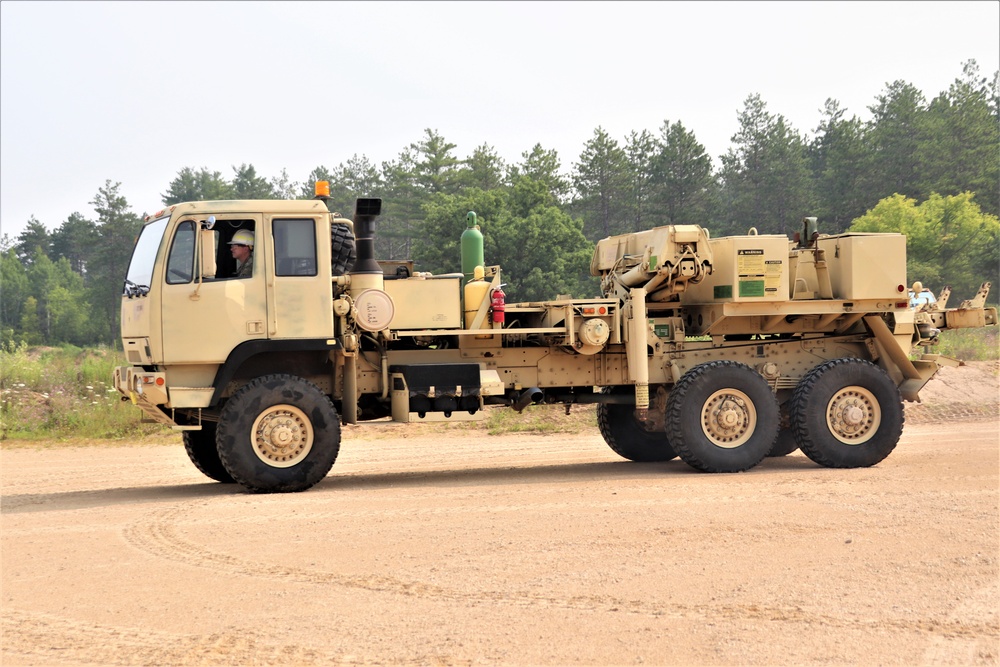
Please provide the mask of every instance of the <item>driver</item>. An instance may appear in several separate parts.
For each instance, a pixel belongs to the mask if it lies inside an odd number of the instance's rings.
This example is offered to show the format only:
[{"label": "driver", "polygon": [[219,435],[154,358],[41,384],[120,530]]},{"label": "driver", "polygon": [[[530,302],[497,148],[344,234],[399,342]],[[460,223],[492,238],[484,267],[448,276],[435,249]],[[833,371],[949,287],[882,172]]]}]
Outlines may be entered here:
[{"label": "driver", "polygon": [[249,230],[242,229],[237,231],[229,242],[232,256],[237,262],[237,268],[234,276],[238,278],[248,278],[252,276],[254,233]]}]

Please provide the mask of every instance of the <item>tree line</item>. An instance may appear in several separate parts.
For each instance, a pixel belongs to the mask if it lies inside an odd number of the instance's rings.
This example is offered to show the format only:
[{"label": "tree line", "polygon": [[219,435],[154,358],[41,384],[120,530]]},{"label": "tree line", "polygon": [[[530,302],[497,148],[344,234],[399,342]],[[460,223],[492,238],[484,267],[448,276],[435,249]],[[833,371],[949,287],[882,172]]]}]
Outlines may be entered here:
[{"label": "tree line", "polygon": [[[962,298],[987,278],[997,284],[1000,245],[1000,71],[987,81],[971,59],[948,89],[929,100],[911,84],[899,80],[887,85],[870,106],[870,121],[851,115],[834,99],[827,100],[811,136],[800,132],[754,93],[745,98],[729,150],[716,163],[681,120],[665,120],[656,131],[634,131],[619,140],[598,126],[567,170],[556,152],[538,143],[510,165],[486,142],[462,159],[439,131],[428,129],[394,159],[377,165],[358,154],[331,169],[319,164],[301,181],[293,181],[285,170],[271,179],[258,174],[252,164],[233,165],[231,178],[208,168],[183,167],[161,194],[163,205],[195,200],[312,198],[315,180],[331,183],[331,208],[349,217],[356,197],[382,197],[383,211],[378,223],[376,253],[383,259],[414,259],[421,271],[454,272],[459,266],[459,240],[469,211],[475,211],[482,227],[487,263],[502,265],[510,300],[541,300],[562,294],[593,296],[598,288],[588,272],[595,240],[666,224],[701,224],[715,236],[744,233],[753,226],[761,233],[792,234],[806,215],[819,217],[821,232],[900,231],[908,234],[908,275],[937,290],[947,281]],[[96,219],[74,212],[52,232],[32,216],[17,239],[0,239],[0,328],[4,342],[22,340],[31,344],[116,344],[121,286],[141,219],[109,179],[91,202]]]}]

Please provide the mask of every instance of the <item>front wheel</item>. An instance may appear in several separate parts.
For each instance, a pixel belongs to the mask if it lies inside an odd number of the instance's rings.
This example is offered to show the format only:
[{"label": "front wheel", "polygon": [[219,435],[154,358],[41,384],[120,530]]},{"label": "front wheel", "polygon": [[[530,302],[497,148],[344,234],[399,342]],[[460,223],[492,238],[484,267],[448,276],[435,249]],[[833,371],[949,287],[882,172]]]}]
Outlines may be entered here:
[{"label": "front wheel", "polygon": [[275,374],[258,378],[243,386],[228,400],[221,413],[217,434],[217,446],[220,459],[234,480],[252,492],[289,492],[307,490],[326,476],[338,455],[340,442],[340,423],[336,410],[328,397],[310,382],[291,375]]},{"label": "front wheel", "polygon": [[209,478],[222,483],[231,483],[235,481],[222,464],[217,450],[216,441],[217,424],[210,422],[204,422],[200,431],[184,431],[182,436],[186,451],[190,459],[197,469]]},{"label": "front wheel", "polygon": [[827,467],[848,468],[872,466],[886,458],[895,447],[901,435],[904,419],[901,398],[897,387],[884,370],[865,360],[854,358],[843,358],[829,361],[813,369],[798,384],[792,398],[790,412],[792,429],[802,451],[815,462]]},{"label": "front wheel", "polygon": [[780,420],[778,403],[768,384],[761,375],[747,365],[727,360],[706,363],[696,366],[683,375],[671,391],[667,400],[666,428],[668,438],[681,458],[694,468],[707,472],[740,472],[754,467],[766,457],[776,439]]}]

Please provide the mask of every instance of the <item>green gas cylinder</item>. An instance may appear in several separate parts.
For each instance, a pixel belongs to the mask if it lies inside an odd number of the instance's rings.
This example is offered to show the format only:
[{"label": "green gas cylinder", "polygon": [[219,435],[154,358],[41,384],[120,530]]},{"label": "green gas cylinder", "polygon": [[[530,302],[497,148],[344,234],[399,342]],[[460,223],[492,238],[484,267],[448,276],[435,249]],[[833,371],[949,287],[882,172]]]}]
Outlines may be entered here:
[{"label": "green gas cylinder", "polygon": [[476,266],[485,266],[483,236],[476,222],[477,218],[475,212],[470,211],[467,215],[467,228],[461,236],[461,264],[464,277],[463,285],[474,279],[474,271]]}]

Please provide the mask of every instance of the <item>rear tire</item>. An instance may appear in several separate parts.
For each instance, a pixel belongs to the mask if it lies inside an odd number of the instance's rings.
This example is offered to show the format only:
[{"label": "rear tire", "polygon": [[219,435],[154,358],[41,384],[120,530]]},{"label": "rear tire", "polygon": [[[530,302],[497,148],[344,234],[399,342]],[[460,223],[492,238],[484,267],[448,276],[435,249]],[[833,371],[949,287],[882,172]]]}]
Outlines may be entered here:
[{"label": "rear tire", "polygon": [[782,457],[790,454],[800,448],[792,432],[789,428],[783,428],[779,430],[777,437],[771,450],[768,454],[768,457]]},{"label": "rear tire", "polygon": [[217,424],[213,422],[203,422],[201,431],[184,431],[182,436],[186,451],[190,459],[197,469],[209,478],[222,483],[231,483],[235,481],[222,464],[217,450],[216,439]]},{"label": "rear tire", "polygon": [[649,431],[634,416],[634,406],[625,404],[602,404],[597,405],[597,418],[599,431],[611,449],[624,458],[636,462],[650,462],[667,461],[677,457],[677,453],[671,447],[665,431]]},{"label": "rear tire", "polygon": [[793,432],[803,452],[815,462],[826,467],[841,468],[869,467],[885,459],[895,447],[902,433],[904,414],[898,388],[884,370],[866,360],[855,358],[843,358],[826,362],[810,371],[800,382],[793,395],[790,411]]},{"label": "rear tire", "polygon": [[220,459],[232,478],[249,491],[266,493],[302,491],[316,484],[328,474],[339,452],[340,438],[340,423],[336,410],[329,398],[310,382],[288,374],[276,374],[257,378],[241,388],[228,400],[221,413],[217,434],[217,445]]},{"label": "rear tire", "polygon": [[694,468],[707,472],[740,472],[754,467],[766,457],[775,441],[779,426],[779,407],[771,388],[760,374],[744,364],[726,360],[706,363],[696,366],[683,375],[670,392],[667,403],[666,428],[668,439],[681,458]]}]

